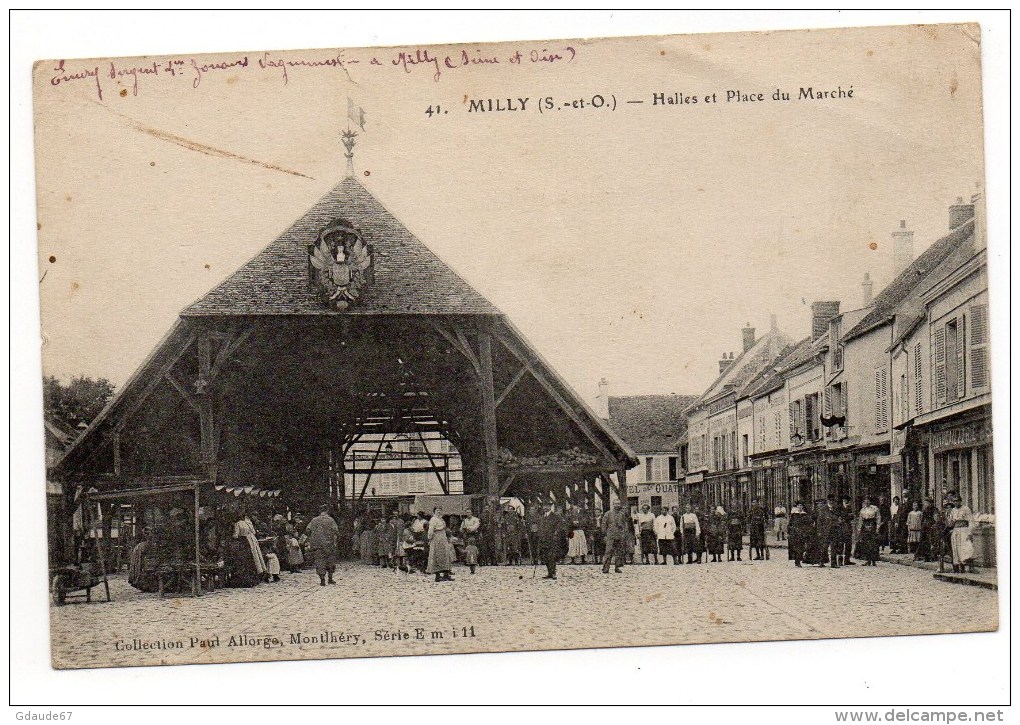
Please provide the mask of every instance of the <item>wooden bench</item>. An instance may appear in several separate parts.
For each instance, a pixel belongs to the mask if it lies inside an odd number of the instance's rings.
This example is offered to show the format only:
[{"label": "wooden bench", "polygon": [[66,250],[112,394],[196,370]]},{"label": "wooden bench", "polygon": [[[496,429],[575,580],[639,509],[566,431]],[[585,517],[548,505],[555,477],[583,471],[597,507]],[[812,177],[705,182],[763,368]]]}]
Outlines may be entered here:
[{"label": "wooden bench", "polygon": [[176,583],[176,592],[181,593],[189,586],[194,597],[199,595],[199,587],[202,591],[211,592],[222,587],[224,567],[219,563],[204,563],[200,564],[198,587],[195,580],[196,571],[194,562],[175,562],[158,565],[155,570],[158,588],[158,595],[161,599],[167,590],[167,584]]}]

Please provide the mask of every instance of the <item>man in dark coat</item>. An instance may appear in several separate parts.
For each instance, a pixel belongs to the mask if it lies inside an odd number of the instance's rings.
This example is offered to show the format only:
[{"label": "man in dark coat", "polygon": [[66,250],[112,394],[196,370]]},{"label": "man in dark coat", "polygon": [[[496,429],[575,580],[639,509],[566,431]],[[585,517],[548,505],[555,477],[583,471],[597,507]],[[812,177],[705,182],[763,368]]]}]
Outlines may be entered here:
[{"label": "man in dark coat", "polygon": [[320,579],[320,586],[326,586],[328,574],[328,584],[335,584],[334,575],[339,557],[339,530],[337,524],[329,514],[329,506],[323,504],[320,508],[320,513],[308,525],[306,532],[308,539],[308,547],[311,552],[316,571]]},{"label": "man in dark coat", "polygon": [[758,499],[753,499],[748,514],[749,542],[749,553],[754,552],[753,560],[761,560],[765,559],[766,549],[766,542],[765,535],[768,517],[764,507],[760,505]]},{"label": "man in dark coat", "polygon": [[849,496],[842,496],[842,507],[840,511],[842,523],[840,532],[842,536],[840,547],[842,554],[842,564],[846,566],[852,566],[857,564],[852,560],[853,550],[853,532],[855,528],[856,513],[851,504],[851,500]]},{"label": "man in dark coat", "polygon": [[879,547],[879,554],[883,548],[891,547],[892,520],[891,507],[885,495],[880,495],[878,506],[880,518],[878,537]]},{"label": "man in dark coat", "polygon": [[566,539],[566,525],[563,518],[555,510],[554,504],[550,502],[545,505],[545,511],[536,522],[536,536],[540,559],[545,565],[547,569],[547,574],[544,579],[556,579],[556,567],[557,563],[564,553],[564,546]]},{"label": "man in dark coat", "polygon": [[605,513],[602,522],[602,527],[605,544],[605,553],[602,569],[603,573],[609,573],[610,561],[615,560],[615,573],[621,572],[625,560],[627,547],[631,537],[632,527],[630,514],[623,510],[622,502],[617,500],[610,511]]},{"label": "man in dark coat", "polygon": [[788,527],[788,539],[789,557],[795,561],[795,566],[802,567],[803,556],[806,548],[811,526],[810,515],[806,513],[800,501],[797,501],[791,510]]},{"label": "man in dark coat", "polygon": [[839,567],[837,548],[841,542],[841,528],[842,514],[836,508],[835,496],[829,496],[826,502],[818,507],[816,522],[818,542],[818,552],[817,562],[819,567],[824,567],[827,558],[834,569]]},{"label": "man in dark coat", "polygon": [[933,533],[937,516],[937,512],[931,499],[926,498],[923,503],[920,536],[920,540],[915,558],[921,561],[933,561],[938,555],[938,548],[933,545],[934,538]]}]

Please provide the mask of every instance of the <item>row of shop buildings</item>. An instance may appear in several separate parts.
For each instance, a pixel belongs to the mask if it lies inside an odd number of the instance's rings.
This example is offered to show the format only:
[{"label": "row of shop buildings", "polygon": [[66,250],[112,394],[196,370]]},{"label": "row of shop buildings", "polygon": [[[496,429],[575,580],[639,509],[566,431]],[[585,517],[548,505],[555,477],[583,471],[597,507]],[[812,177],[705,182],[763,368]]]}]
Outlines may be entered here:
[{"label": "row of shop buildings", "polygon": [[949,233],[933,243],[916,259],[912,256],[913,238],[903,223],[893,235],[897,270],[893,282],[874,296],[867,275],[862,286],[862,306],[848,311],[838,300],[812,303],[812,333],[798,341],[777,328],[774,317],[769,330],[759,337],[749,324],[743,331],[742,351],[721,356],[718,377],[701,396],[604,397],[607,418],[642,458],[639,468],[628,473],[628,491],[632,504],[669,505],[689,500],[701,506],[746,507],[755,498],[770,508],[800,500],[810,504],[831,495],[848,496],[859,507],[863,498],[910,501],[928,498],[940,505],[946,493],[957,490],[975,513],[994,515],[986,234],[981,200],[976,195],[969,203],[959,199],[949,210]]}]

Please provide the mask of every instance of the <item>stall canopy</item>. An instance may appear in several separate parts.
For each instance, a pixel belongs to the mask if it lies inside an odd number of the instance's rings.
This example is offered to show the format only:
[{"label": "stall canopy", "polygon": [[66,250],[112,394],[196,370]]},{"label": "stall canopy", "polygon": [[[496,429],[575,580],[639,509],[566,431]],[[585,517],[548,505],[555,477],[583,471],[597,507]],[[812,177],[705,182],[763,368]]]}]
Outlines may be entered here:
[{"label": "stall canopy", "polygon": [[495,511],[500,495],[565,497],[579,494],[608,501],[609,489],[625,482],[625,470],[637,463],[632,450],[580,399],[505,316],[418,240],[350,174],[257,256],[181,313],[179,319],[101,414],[55,465],[54,478],[104,491],[132,488],[164,476],[193,476],[209,485],[277,491],[288,504],[306,506],[329,500],[344,506],[343,461],[348,448],[364,434],[437,432],[451,441],[463,458],[465,494],[484,494]]}]

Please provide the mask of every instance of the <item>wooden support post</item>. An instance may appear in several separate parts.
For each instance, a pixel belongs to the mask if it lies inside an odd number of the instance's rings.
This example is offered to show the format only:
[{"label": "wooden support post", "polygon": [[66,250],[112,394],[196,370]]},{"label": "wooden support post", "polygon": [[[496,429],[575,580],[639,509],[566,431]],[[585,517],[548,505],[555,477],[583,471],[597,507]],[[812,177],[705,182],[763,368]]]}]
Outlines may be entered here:
[{"label": "wooden support post", "polygon": [[[96,550],[99,561],[100,570],[102,574],[106,598],[107,602],[111,601],[106,561],[103,550],[103,545],[97,542]],[[91,504],[86,497],[83,507],[83,511],[91,508]],[[109,541],[109,537],[112,532],[108,533],[104,525],[104,541]],[[87,601],[91,601],[91,589],[87,589]],[[89,514],[89,522],[88,526],[91,530],[91,514]],[[100,516],[103,517],[102,511],[102,507],[100,504]]]},{"label": "wooden support post", "polygon": [[609,488],[606,474],[601,474],[598,480],[598,493],[601,500],[602,508],[604,513],[608,511],[610,507],[610,503]]},{"label": "wooden support post", "polygon": [[195,383],[196,396],[198,400],[199,408],[202,463],[208,478],[213,484],[216,480],[217,464],[217,433],[215,423],[213,392],[210,388],[211,358],[211,343],[209,332],[204,332],[198,339],[199,376]]},{"label": "wooden support post", "polygon": [[122,473],[121,444],[121,428],[118,427],[114,429],[112,440],[113,456],[113,471],[115,476],[120,477]]},{"label": "wooden support post", "polygon": [[200,485],[197,481],[194,486],[194,522],[195,566],[195,576],[193,586],[193,595],[198,596],[202,596],[201,565],[200,524],[199,518],[200,500]]},{"label": "wooden support post", "polygon": [[482,408],[483,445],[485,488],[488,504],[489,530],[494,533],[494,542],[496,551],[500,551],[502,546],[500,530],[497,524],[497,516],[500,498],[500,486],[497,467],[498,449],[496,411],[493,375],[492,342],[491,332],[483,328],[479,333],[479,358]]},{"label": "wooden support post", "polygon": [[346,510],[347,504],[346,482],[344,474],[347,468],[346,464],[343,445],[333,449],[333,466],[336,470],[334,472],[335,485],[330,487],[333,492],[333,505],[338,508],[342,505]]}]

